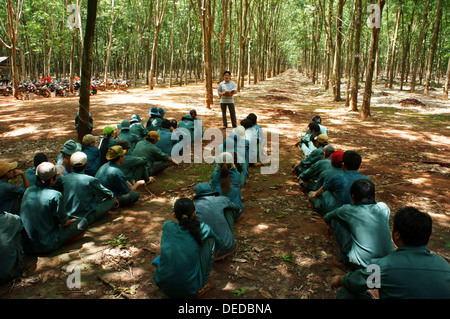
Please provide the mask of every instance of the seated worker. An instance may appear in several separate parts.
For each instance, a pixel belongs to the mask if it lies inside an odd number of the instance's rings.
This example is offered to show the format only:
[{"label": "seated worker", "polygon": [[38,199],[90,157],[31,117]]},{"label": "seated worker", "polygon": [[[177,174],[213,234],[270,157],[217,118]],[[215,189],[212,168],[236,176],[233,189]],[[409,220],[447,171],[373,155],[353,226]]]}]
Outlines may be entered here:
[{"label": "seated worker", "polygon": [[240,126],[244,127],[245,131],[245,140],[249,141],[247,143],[249,147],[249,151],[248,158],[249,166],[258,167],[262,165],[260,161],[260,154],[258,130],[253,127],[253,121],[247,118],[240,122]]},{"label": "seated worker", "polygon": [[324,146],[328,145],[328,137],[325,135],[316,133],[312,133],[310,137],[314,145],[315,149],[306,157],[301,160],[298,164],[293,167],[293,173],[298,176],[307,169],[311,167],[313,164],[322,159],[322,154]]},{"label": "seated worker", "polygon": [[[245,139],[245,128],[240,125],[233,129],[233,132],[225,139],[223,144],[219,148],[219,152],[228,152],[227,147],[228,142],[235,147],[232,152],[234,159],[234,163],[238,171],[241,175],[241,181],[242,187],[249,176],[248,166],[249,168],[249,141]],[[216,164],[217,167],[217,161]]]},{"label": "seated worker", "polygon": [[331,168],[331,160],[330,155],[335,151],[334,147],[328,144],[323,148],[322,155],[322,159],[319,160],[312,165],[301,173],[298,178],[301,187],[306,190],[312,190],[314,187],[318,178],[322,172],[330,168]]},{"label": "seated worker", "polygon": [[143,126],[141,122],[142,120],[138,114],[133,114],[129,122],[130,122],[130,132],[137,135],[139,138],[139,140],[141,140],[145,138],[145,137],[148,133],[147,129]]},{"label": "seated worker", "polygon": [[[369,179],[368,177],[358,171],[360,167],[362,160],[361,156],[355,151],[350,150],[345,152],[343,156],[343,173],[337,174],[326,180],[321,188],[309,194],[308,198],[313,204],[316,209],[323,215],[345,204],[353,204],[352,198],[350,192],[350,188],[354,181],[365,178],[365,179]],[[313,198],[317,198],[317,200],[312,201]]]},{"label": "seated worker", "polygon": [[159,138],[155,145],[157,147],[166,154],[170,156],[171,156],[172,150],[174,145],[178,142],[177,140],[173,140],[171,139],[174,128],[171,124],[170,120],[166,119],[162,120],[161,128],[158,130]]},{"label": "seated worker", "polygon": [[198,220],[196,216],[195,207],[192,201],[186,198],[180,198],[175,202],[173,216],[178,222],[168,220],[163,224],[161,238],[161,255],[152,263],[157,265],[154,276],[155,283],[164,294],[172,298],[185,298],[198,297],[202,295],[213,288],[214,282],[210,276],[215,255],[215,251],[221,247],[222,243],[221,239],[215,234],[207,224]]},{"label": "seated worker", "polygon": [[60,165],[55,165],[48,162],[43,162],[37,167],[36,172],[37,178],[36,185],[28,188],[23,197],[20,214],[25,231],[22,233],[24,249],[25,253],[43,254],[51,252],[61,247],[70,240],[74,240],[82,237],[87,228],[88,224],[85,219],[71,219],[65,209],[63,195],[58,191],[51,188],[57,181],[58,175],[61,174],[64,168]]},{"label": "seated worker", "polygon": [[120,140],[126,140],[129,142],[130,148],[130,152],[131,154],[136,145],[140,140],[139,136],[136,135],[130,131],[130,122],[127,120],[123,120],[121,123],[119,136]]},{"label": "seated worker", "polygon": [[[41,152],[37,153],[36,153],[33,159],[33,167],[28,168],[25,172],[25,174],[29,182],[30,186],[35,185],[36,179],[36,168],[40,163],[49,161],[45,153],[39,153]],[[22,186],[24,186],[24,184],[22,181]]]},{"label": "seated worker", "polygon": [[216,194],[208,183],[199,183],[195,188],[195,196],[193,199],[197,216],[200,222],[203,222],[210,226],[213,231],[222,241],[222,246],[219,248],[216,260],[221,260],[235,251],[237,247],[233,233],[235,220],[241,215],[241,208],[230,200],[229,198]]},{"label": "seated worker", "polygon": [[328,135],[327,133],[328,133],[327,129],[326,127],[322,125],[322,120],[320,116],[318,115],[317,115],[313,117],[311,121],[317,123],[319,125],[321,134]]},{"label": "seated worker", "polygon": [[9,282],[22,273],[23,269],[23,249],[21,233],[23,229],[21,218],[17,215],[2,211],[0,211],[0,285]]},{"label": "seated worker", "polygon": [[156,106],[153,106],[150,111],[147,112],[151,115],[150,116],[147,120],[146,125],[146,129],[148,132],[152,131],[156,131],[160,128],[162,120],[161,114]]},{"label": "seated worker", "polygon": [[87,157],[88,164],[85,170],[85,173],[90,176],[95,176],[100,166],[101,162],[101,156],[99,148],[96,145],[96,143],[100,138],[91,134],[87,134],[83,137],[82,144],[82,149],[81,151],[85,153]]},{"label": "seated worker", "polygon": [[[368,265],[372,268],[359,269],[341,276],[333,277],[332,285],[339,288],[337,295],[337,299],[372,298],[366,290],[375,288],[379,291],[379,299],[450,299],[450,266],[445,259],[433,253],[426,247],[432,232],[432,220],[430,216],[412,207],[406,207],[398,211],[395,215],[393,221],[392,237],[393,241],[398,248],[393,252],[384,257],[372,259]],[[369,282],[372,287],[367,287]],[[378,281],[375,275],[379,276]]]},{"label": "seated worker", "polygon": [[[23,195],[26,189],[30,187],[30,184],[24,172],[17,169],[18,163],[9,161],[2,159],[0,162],[0,212],[8,212],[14,214],[19,214]],[[23,186],[17,186],[9,182],[11,180],[17,177],[19,175],[23,182]]]},{"label": "seated worker", "polygon": [[194,140],[194,133],[195,127],[194,122],[191,115],[189,114],[187,115],[185,115],[178,124],[178,129],[184,128],[184,129],[188,130],[191,138],[191,142],[195,141]]},{"label": "seated worker", "polygon": [[[93,118],[91,114],[92,113],[89,113],[89,117],[88,132],[91,133],[93,129]],[[75,128],[78,132],[79,113],[79,111],[78,111],[75,118]]]},{"label": "seated worker", "polygon": [[237,170],[234,164],[234,160],[232,155],[228,152],[220,153],[216,160],[218,165],[213,172],[209,183],[213,191],[228,198],[234,203],[239,206],[241,211],[237,217],[241,215],[244,209],[242,201],[241,194],[242,185],[241,174]]},{"label": "seated worker", "polygon": [[103,186],[98,179],[92,176],[85,174],[85,169],[89,164],[86,154],[82,152],[75,152],[71,157],[72,172],[63,178],[64,199],[64,203],[67,214],[72,217],[79,218],[85,218],[90,225],[106,213],[115,207],[120,206],[112,191]]},{"label": "seated worker", "polygon": [[100,166],[104,165],[107,161],[106,156],[106,154],[111,147],[117,145],[118,140],[120,139],[119,136],[120,133],[118,128],[115,126],[106,126],[103,130],[103,137],[101,140],[99,147],[100,152],[101,156],[101,161]]},{"label": "seated worker", "polygon": [[298,141],[295,145],[295,147],[301,146],[300,147],[304,156],[308,156],[312,151],[316,149],[311,139],[311,135],[315,133],[317,133],[321,134],[320,128],[319,124],[313,121],[313,122],[309,123],[307,130],[305,135],[301,137],[300,141]]},{"label": "seated worker", "polygon": [[125,151],[118,145],[111,148],[106,155],[107,161],[109,162],[100,167],[95,177],[98,179],[103,186],[112,191],[121,206],[136,203],[140,196],[137,188],[141,185],[145,184],[145,180],[139,180],[132,184],[128,182],[126,177],[120,167],[124,160]]},{"label": "seated worker", "polygon": [[66,175],[66,174],[70,173],[71,168],[70,161],[70,156],[77,151],[81,150],[81,146],[78,145],[73,139],[69,140],[63,145],[63,149],[57,159],[57,165],[62,165],[64,168],[64,172],[63,170],[62,175]]},{"label": "seated worker", "polygon": [[125,153],[123,162],[120,166],[120,168],[124,173],[128,182],[132,184],[139,180],[144,180],[146,184],[154,181],[153,177],[150,178],[148,172],[146,168],[147,160],[142,157],[137,157],[129,154],[129,145],[128,141],[124,140],[120,140],[117,145],[121,146]]},{"label": "seated worker", "polygon": [[203,125],[202,127],[202,122],[201,118],[197,116],[197,113],[195,109],[191,109],[189,113],[193,121],[194,125],[194,140],[199,139],[201,140],[204,134]]},{"label": "seated worker", "polygon": [[390,209],[384,202],[376,202],[375,197],[375,186],[369,179],[361,179],[355,181],[349,190],[353,200],[353,205],[346,204],[328,213],[323,217],[324,221],[332,227],[334,233],[334,237],[338,245],[340,252],[340,258],[343,265],[349,267],[350,269],[365,268],[373,258],[381,258],[392,252],[394,249],[391,238],[389,221]]},{"label": "seated worker", "polygon": [[144,157],[148,160],[146,166],[149,176],[155,176],[163,172],[169,165],[171,163],[178,167],[177,163],[173,161],[172,157],[160,150],[155,144],[160,139],[158,132],[150,131],[147,136],[145,140],[138,142],[135,149],[132,154],[133,156],[140,157]]},{"label": "seated worker", "polygon": [[[261,126],[257,123],[257,117],[254,113],[250,113],[247,117],[251,122],[252,124],[252,129],[257,133],[255,133],[257,144],[257,163],[261,163],[260,156],[260,148],[264,147],[266,143],[264,137],[263,131]],[[252,135],[251,130],[246,131],[246,135]]]},{"label": "seated worker", "polygon": [[184,155],[183,154],[183,148],[188,145],[191,145],[191,138],[192,140],[191,134],[189,130],[182,129],[178,129],[178,124],[176,120],[171,118],[170,123],[171,128],[173,128],[172,133],[172,137],[173,135],[175,139],[177,137],[179,138],[174,140],[174,144],[172,148],[172,152],[175,147],[175,152],[174,156],[171,154],[171,157],[180,156]]},{"label": "seated worker", "polygon": [[[317,180],[312,190],[313,191],[315,191],[319,189],[323,186],[323,183],[334,175],[343,173],[342,167],[343,163],[343,157],[344,151],[340,150],[337,150],[330,154],[329,158],[331,159],[331,167],[321,172],[317,179]],[[314,197],[311,201],[315,200],[315,198]]]}]

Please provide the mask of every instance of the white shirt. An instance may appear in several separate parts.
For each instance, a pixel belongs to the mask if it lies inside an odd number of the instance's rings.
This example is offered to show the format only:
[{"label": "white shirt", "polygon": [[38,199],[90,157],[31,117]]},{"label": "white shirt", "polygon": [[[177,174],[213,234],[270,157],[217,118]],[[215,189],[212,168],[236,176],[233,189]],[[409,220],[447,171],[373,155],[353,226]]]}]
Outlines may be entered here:
[{"label": "white shirt", "polygon": [[[237,87],[235,83],[231,80],[227,83],[224,81],[221,82],[218,87],[218,92],[220,93],[224,93],[228,91],[236,91],[237,89]],[[221,103],[234,103],[234,99],[233,96],[222,96],[220,102]]]}]

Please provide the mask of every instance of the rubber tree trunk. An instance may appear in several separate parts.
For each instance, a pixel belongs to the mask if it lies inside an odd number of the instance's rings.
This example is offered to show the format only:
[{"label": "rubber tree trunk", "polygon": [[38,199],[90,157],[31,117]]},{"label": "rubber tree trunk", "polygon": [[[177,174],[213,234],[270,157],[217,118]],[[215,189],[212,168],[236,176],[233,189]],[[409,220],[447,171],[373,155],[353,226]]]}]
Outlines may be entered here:
[{"label": "rubber tree trunk", "polygon": [[352,111],[358,111],[357,104],[358,93],[359,79],[359,69],[360,53],[361,55],[360,48],[362,24],[362,0],[356,0],[355,3],[356,10],[355,23],[354,51],[352,73],[351,90],[350,107]]},{"label": "rubber tree trunk", "polygon": [[429,93],[429,89],[430,85],[433,66],[434,57],[436,50],[438,39],[440,25],[442,13],[441,6],[441,1],[443,0],[438,0],[437,7],[436,19],[435,24],[434,31],[431,42],[431,47],[428,59],[428,65],[426,79],[425,81],[424,94],[428,95]]},{"label": "rubber tree trunk", "polygon": [[415,57],[413,58],[413,62],[411,76],[411,84],[410,82],[411,89],[411,93],[415,93],[416,78],[417,70],[422,49],[422,44],[424,36],[425,28],[427,24],[427,21],[429,5],[430,0],[427,0],[427,2],[424,10],[424,14],[422,18],[422,24],[417,44],[415,51]]},{"label": "rubber tree trunk", "polygon": [[[372,90],[372,85],[374,72],[374,68],[376,56],[378,48],[380,28],[372,27],[370,47],[369,55],[369,59],[367,67],[365,85],[363,97],[361,116],[361,120],[366,120],[371,117],[370,110],[370,105]],[[379,8],[380,21],[381,19],[382,11],[386,0],[379,0],[378,4]]]},{"label": "rubber tree trunk", "polygon": [[86,25],[85,36],[82,59],[81,85],[79,91],[80,96],[79,101],[79,114],[78,137],[80,144],[84,136],[89,133],[88,124],[89,126],[90,103],[90,84],[92,64],[92,56],[95,33],[98,0],[88,0],[87,16]]}]

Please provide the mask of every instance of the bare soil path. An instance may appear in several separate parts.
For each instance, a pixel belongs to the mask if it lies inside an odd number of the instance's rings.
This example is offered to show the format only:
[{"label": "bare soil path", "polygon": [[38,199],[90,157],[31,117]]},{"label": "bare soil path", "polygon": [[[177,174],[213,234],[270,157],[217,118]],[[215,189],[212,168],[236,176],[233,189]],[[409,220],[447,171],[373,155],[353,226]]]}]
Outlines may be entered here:
[{"label": "bare soil path", "polygon": [[[270,175],[261,174],[261,168],[251,168],[250,177],[243,190],[245,212],[234,228],[239,247],[233,255],[214,264],[212,274],[215,280],[215,288],[201,298],[208,299],[334,299],[336,292],[329,284],[332,277],[343,272],[333,264],[338,258],[338,249],[323,220],[311,210],[291,171],[291,165],[302,158],[294,145],[314,115],[320,115],[328,129],[331,144],[342,150],[356,149],[363,157],[361,172],[369,176],[377,187],[377,200],[387,203],[393,213],[402,206],[411,205],[431,214],[434,226],[429,248],[450,261],[450,203],[449,199],[450,133],[450,102],[441,100],[438,92],[432,92],[430,97],[387,89],[381,86],[375,87],[372,103],[372,121],[361,122],[357,113],[347,112],[342,103],[336,103],[324,89],[311,83],[296,71],[290,70],[276,77],[245,88],[236,98],[238,121],[252,112],[257,114],[259,123],[267,131],[270,145],[272,134],[279,133],[279,150],[278,173]],[[184,164],[178,169],[170,167],[152,184],[140,190],[141,198],[135,206],[116,209],[92,226],[81,240],[46,256],[25,256],[25,273],[11,284],[0,286],[0,299],[40,298],[63,299],[99,299],[119,298],[142,299],[166,299],[153,282],[154,267],[150,262],[158,255],[162,224],[171,217],[174,200],[181,197],[193,197],[196,183],[209,181],[213,168],[206,164]],[[56,159],[65,141],[76,136],[74,121],[78,106],[78,97],[36,99],[32,101],[15,101],[11,98],[0,97],[0,158],[8,157],[19,161],[22,170],[32,166],[32,158],[36,152],[46,152],[51,159]],[[204,128],[221,126],[221,114],[217,99],[211,111],[204,108],[203,85],[199,83],[181,87],[148,89],[136,88],[128,91],[102,92],[91,98],[91,110],[94,120],[94,133],[99,134],[105,125],[116,124],[136,113],[145,118],[152,105],[167,109],[166,117],[179,120],[194,107],[202,119]],[[74,264],[81,266],[81,288],[68,289],[66,281],[69,275],[68,267]],[[400,104],[406,98],[419,99],[424,105]],[[238,297],[234,291],[242,289],[246,291]]]}]

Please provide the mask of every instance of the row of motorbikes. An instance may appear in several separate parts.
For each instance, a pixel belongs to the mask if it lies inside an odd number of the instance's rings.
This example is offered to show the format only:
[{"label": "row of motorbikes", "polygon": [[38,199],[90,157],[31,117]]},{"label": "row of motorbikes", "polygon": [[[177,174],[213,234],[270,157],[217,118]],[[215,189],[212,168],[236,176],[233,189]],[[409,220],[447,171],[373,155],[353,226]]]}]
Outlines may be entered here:
[{"label": "row of motorbikes", "polygon": [[[54,81],[44,79],[37,81],[30,81],[19,83],[19,90],[24,94],[30,94],[30,93],[48,98],[54,91],[56,96],[60,96],[62,97],[67,96],[70,91],[70,79],[62,79]],[[90,90],[91,95],[97,94],[98,91],[115,90],[119,89],[124,90],[128,89],[131,85],[131,81],[127,80],[109,80],[105,82],[100,80],[92,79]],[[0,95],[7,96],[13,94],[12,82],[5,82],[0,83]],[[73,81],[73,92],[77,93],[81,85],[81,81],[78,79]]]}]

